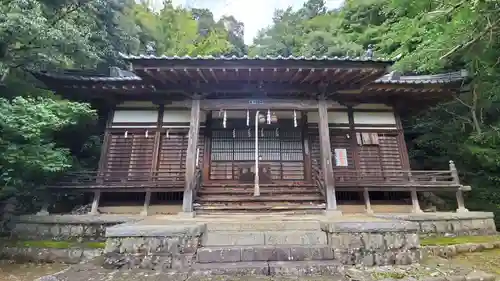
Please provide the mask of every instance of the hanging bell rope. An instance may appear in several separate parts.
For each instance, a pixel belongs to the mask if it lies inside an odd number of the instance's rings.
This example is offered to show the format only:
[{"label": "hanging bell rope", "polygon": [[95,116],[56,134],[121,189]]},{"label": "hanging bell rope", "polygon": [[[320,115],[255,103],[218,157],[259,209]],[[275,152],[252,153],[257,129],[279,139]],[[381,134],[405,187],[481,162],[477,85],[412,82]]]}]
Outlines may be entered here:
[{"label": "hanging bell rope", "polygon": [[128,131],[125,131],[124,136],[124,138],[127,138],[128,136]]},{"label": "hanging bell rope", "polygon": [[247,110],[246,115],[246,124],[248,128],[250,125],[250,115],[249,110]]},{"label": "hanging bell rope", "polygon": [[298,126],[297,119],[297,115],[296,110],[293,111],[294,123],[294,127],[297,127]]},{"label": "hanging bell rope", "polygon": [[270,109],[268,109],[267,114],[267,124],[271,124],[271,113]]},{"label": "hanging bell rope", "polygon": [[226,128],[227,122],[227,115],[226,110],[224,110],[223,115],[223,128]]}]

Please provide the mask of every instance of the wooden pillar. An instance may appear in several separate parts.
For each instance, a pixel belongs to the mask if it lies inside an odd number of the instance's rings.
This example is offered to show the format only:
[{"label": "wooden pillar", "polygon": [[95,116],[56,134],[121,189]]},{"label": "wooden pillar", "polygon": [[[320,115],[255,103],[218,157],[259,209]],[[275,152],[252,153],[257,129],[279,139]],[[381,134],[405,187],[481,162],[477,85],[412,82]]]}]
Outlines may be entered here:
[{"label": "wooden pillar", "polygon": [[328,122],[328,112],[326,100],[324,96],[321,96],[318,103],[319,121],[318,125],[319,131],[321,162],[321,166],[324,178],[324,182],[326,190],[327,212],[339,212],[337,207],[337,203],[335,191],[335,178],[333,174],[333,170],[332,155]]},{"label": "wooden pillar", "polygon": [[146,191],[144,203],[143,208],[142,212],[141,210],[141,215],[146,216],[148,215],[148,212],[150,203],[151,195],[151,191]]},{"label": "wooden pillar", "polygon": [[192,100],[191,111],[190,126],[189,130],[188,139],[188,144],[186,156],[185,183],[184,193],[183,200],[183,209],[182,209],[184,213],[193,213],[193,181],[195,176],[196,168],[196,158],[199,133],[200,121],[200,100],[197,96]]},{"label": "wooden pillar", "polygon": [[151,172],[150,170],[151,181],[156,181],[158,178],[158,165],[160,156],[161,140],[161,136],[163,124],[163,120],[164,114],[165,109],[164,104],[160,104],[158,110],[158,115],[156,127],[156,131],[154,136],[154,140],[153,153],[151,164]]},{"label": "wooden pillar", "polygon": [[96,215],[98,214],[98,210],[101,193],[101,191],[97,190],[99,191],[95,191],[94,194],[93,201],[91,207],[91,211],[88,213],[92,215]]},{"label": "wooden pillar", "polygon": [[312,174],[311,170],[312,168],[310,138],[309,140],[308,128],[307,113],[306,111],[302,111],[301,116],[301,121],[303,141],[304,161],[304,177],[305,181],[311,181],[312,179]]},{"label": "wooden pillar", "polygon": [[360,159],[359,148],[358,146],[356,132],[354,118],[354,110],[352,106],[348,106],[347,110],[348,110],[349,131],[349,135],[350,139],[349,140],[353,161],[353,166],[355,170],[355,171],[359,171],[360,167]]},{"label": "wooden pillar", "polygon": [[369,195],[369,190],[366,188],[364,188],[363,195],[365,203],[365,209],[368,214],[373,214],[373,211],[371,207],[371,203]]},{"label": "wooden pillar", "polygon": [[111,136],[109,129],[111,128],[114,116],[115,106],[113,106],[108,114],[108,118],[106,122],[105,134],[104,135],[103,142],[101,147],[101,151],[98,166],[98,174],[97,181],[98,183],[102,183],[104,175],[104,171],[107,166],[108,158],[108,152],[109,144]]},{"label": "wooden pillar", "polygon": [[211,150],[212,122],[212,111],[208,111],[206,114],[205,128],[204,133],[204,138],[205,138],[202,164],[203,178],[204,182],[209,181],[210,179],[210,168]]},{"label": "wooden pillar", "polygon": [[400,115],[396,112],[397,108],[395,108],[394,111],[396,123],[397,131],[397,140],[400,157],[402,164],[402,169],[407,170],[411,170],[409,160],[408,150],[405,139],[404,134],[404,132],[402,124]]}]

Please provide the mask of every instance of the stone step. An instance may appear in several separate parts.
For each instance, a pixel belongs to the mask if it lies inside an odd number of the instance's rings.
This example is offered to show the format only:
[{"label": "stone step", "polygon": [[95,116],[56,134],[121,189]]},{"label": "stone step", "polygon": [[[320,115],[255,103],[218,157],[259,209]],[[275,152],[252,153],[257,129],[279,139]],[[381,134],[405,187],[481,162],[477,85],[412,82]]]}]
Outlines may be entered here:
[{"label": "stone step", "polygon": [[228,231],[218,231],[214,232],[208,232],[203,235],[202,240],[202,245],[207,247],[210,246],[241,246],[288,245],[327,245],[327,240],[326,233],[321,231],[258,231],[250,232]]},{"label": "stone step", "polygon": [[206,231],[210,232],[217,231],[288,231],[306,231],[304,230],[321,231],[321,222],[313,220],[307,221],[295,221],[271,220],[269,221],[232,222],[228,222],[206,223]]},{"label": "stone step", "polygon": [[[315,187],[315,184],[311,183],[301,182],[281,182],[279,183],[269,183],[265,184],[263,183],[259,184],[260,189],[261,188],[274,187],[274,188],[279,187],[285,187],[289,188],[300,187]],[[236,184],[232,183],[210,182],[205,182],[204,184],[203,182],[203,187],[236,187],[241,189],[242,188],[254,188],[254,183],[238,183]]]},{"label": "stone step", "polygon": [[292,203],[286,202],[270,202],[254,203],[250,202],[245,204],[234,204],[230,203],[222,204],[208,204],[208,203],[196,205],[194,207],[195,211],[215,211],[247,211],[258,212],[271,211],[275,212],[280,211],[308,210],[325,210],[325,203],[311,202]]},{"label": "stone step", "polygon": [[296,195],[298,194],[266,195],[256,196],[243,194],[219,195],[211,195],[203,194],[195,200],[200,203],[207,202],[236,202],[240,203],[249,202],[270,202],[274,201],[287,202],[294,202],[292,201],[301,202],[306,201],[311,202],[316,202],[320,203],[324,201],[324,197],[320,194],[306,194]]},{"label": "stone step", "polygon": [[329,261],[301,261],[253,262],[218,263],[201,263],[193,265],[193,275],[204,276],[212,275],[241,276],[314,276],[339,276],[343,269],[343,265],[335,261],[327,260]]},{"label": "stone step", "polygon": [[[320,194],[320,191],[315,187],[295,187],[291,188],[287,187],[281,187],[271,188],[267,187],[265,188],[260,188],[260,194],[263,195],[278,194],[276,195],[299,194]],[[198,194],[209,195],[228,194],[232,194],[253,195],[254,191],[253,187],[251,188],[229,187],[202,187],[198,192]]]},{"label": "stone step", "polygon": [[279,246],[242,246],[220,247],[204,247],[197,250],[197,262],[202,263],[240,262],[263,261],[296,261],[319,260],[334,260],[334,253],[332,248],[327,245],[281,245]]}]

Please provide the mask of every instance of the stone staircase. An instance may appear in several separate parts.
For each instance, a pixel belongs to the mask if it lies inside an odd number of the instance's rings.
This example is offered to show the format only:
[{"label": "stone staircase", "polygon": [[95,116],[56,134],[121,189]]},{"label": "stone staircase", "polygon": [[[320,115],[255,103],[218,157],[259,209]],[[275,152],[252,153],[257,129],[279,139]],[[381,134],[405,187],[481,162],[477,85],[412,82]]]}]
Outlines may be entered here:
[{"label": "stone staircase", "polygon": [[325,198],[314,184],[310,183],[268,184],[260,184],[260,196],[253,196],[254,188],[254,184],[235,184],[213,183],[205,183],[198,192],[194,207],[197,214],[227,213],[270,212],[315,213],[324,211],[325,207]]},{"label": "stone staircase", "polygon": [[206,224],[206,231],[202,238],[201,247],[197,251],[196,262],[193,266],[197,272],[207,272],[211,274],[220,275],[248,274],[253,275],[281,275],[336,274],[341,266],[340,262],[334,259],[334,252],[332,247],[328,245],[326,233],[321,230],[320,221],[265,221],[260,222],[232,222],[210,223]]}]

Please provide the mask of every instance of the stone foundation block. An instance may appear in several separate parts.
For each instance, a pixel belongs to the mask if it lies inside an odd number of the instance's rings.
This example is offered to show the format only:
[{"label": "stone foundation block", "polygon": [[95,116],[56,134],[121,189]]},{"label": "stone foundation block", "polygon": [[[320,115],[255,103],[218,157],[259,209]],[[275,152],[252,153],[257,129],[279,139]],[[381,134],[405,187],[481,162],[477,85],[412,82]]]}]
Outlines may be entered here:
[{"label": "stone foundation block", "polygon": [[282,247],[284,248],[272,246],[260,246],[258,247],[246,247],[242,248],[242,261],[246,262],[255,261],[285,261],[290,259],[290,248]]},{"label": "stone foundation block", "polygon": [[241,252],[242,254],[241,248],[221,247],[223,248],[200,248],[197,253],[197,261],[201,263],[208,263],[229,262],[240,262],[242,259]]},{"label": "stone foundation block", "polygon": [[197,264],[193,265],[192,275],[195,276],[228,275],[231,276],[243,276],[268,275],[269,267],[267,262],[240,262],[236,263],[227,263]]},{"label": "stone foundation block", "polygon": [[292,232],[265,232],[265,244],[268,245],[310,245],[327,244],[326,234],[321,231],[313,231],[309,232],[301,231],[296,231]]},{"label": "stone foundation block", "polygon": [[270,275],[275,276],[325,276],[338,275],[343,266],[337,262],[331,261],[303,261],[299,262],[269,262],[269,271]]},{"label": "stone foundation block", "polygon": [[208,232],[203,236],[203,240],[202,244],[205,246],[256,246],[265,244],[265,238],[264,233],[260,232]]}]

